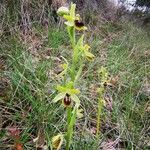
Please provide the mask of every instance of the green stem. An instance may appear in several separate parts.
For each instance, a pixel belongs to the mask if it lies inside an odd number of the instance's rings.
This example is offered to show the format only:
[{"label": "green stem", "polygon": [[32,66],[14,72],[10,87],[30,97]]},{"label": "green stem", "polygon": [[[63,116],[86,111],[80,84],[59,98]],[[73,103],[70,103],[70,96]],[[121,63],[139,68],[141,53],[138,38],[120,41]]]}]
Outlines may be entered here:
[{"label": "green stem", "polygon": [[101,118],[100,120],[101,115],[101,111],[102,107],[101,99],[98,100],[98,105],[97,118],[97,124],[96,135],[97,139],[99,137],[100,129],[100,122]]},{"label": "green stem", "polygon": [[70,132],[69,129],[71,117],[71,107],[68,107],[67,110],[67,129],[66,142],[67,142],[66,145],[66,150],[69,150],[70,144],[70,134],[69,136]]},{"label": "green stem", "polygon": [[99,96],[100,96],[98,100],[98,104],[97,117],[97,124],[96,135],[97,139],[98,139],[100,132],[100,127],[101,119],[101,115],[104,103],[103,101],[104,93],[104,89],[105,91],[104,87],[100,87],[99,92]]},{"label": "green stem", "polygon": [[68,125],[67,129],[66,142],[67,142],[66,145],[66,150],[69,150],[72,138],[73,134],[73,129],[76,119],[76,108],[75,106],[73,110],[71,113],[70,108],[67,109],[67,113],[68,123],[67,127]]},{"label": "green stem", "polygon": [[71,117],[71,107],[68,107],[67,110],[67,125],[69,125]]},{"label": "green stem", "polygon": [[75,35],[75,28],[73,27],[67,27],[67,29],[69,36],[72,46],[73,50],[74,50],[76,42]]},{"label": "green stem", "polygon": [[72,47],[73,51],[72,60],[71,75],[71,80],[74,81],[75,77],[76,70],[76,66],[78,59],[78,52],[76,48],[75,47],[76,43],[75,32],[75,27],[67,27],[68,32]]}]

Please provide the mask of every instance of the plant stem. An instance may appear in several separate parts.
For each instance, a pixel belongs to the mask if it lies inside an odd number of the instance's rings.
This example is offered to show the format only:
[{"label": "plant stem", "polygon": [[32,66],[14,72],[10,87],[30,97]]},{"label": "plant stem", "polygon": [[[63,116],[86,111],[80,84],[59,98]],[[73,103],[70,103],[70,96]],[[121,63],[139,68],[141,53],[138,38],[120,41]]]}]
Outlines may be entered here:
[{"label": "plant stem", "polygon": [[73,27],[67,27],[67,29],[69,36],[72,46],[73,50],[74,50],[76,42],[75,35],[75,28]]},{"label": "plant stem", "polygon": [[67,129],[66,142],[67,142],[66,145],[66,150],[69,150],[70,144],[70,128],[71,114],[71,107],[68,107],[67,110]]},{"label": "plant stem", "polygon": [[67,126],[68,130],[67,128],[66,143],[67,141],[66,146],[66,150],[69,150],[72,138],[73,133],[73,129],[76,119],[76,109],[78,108],[74,107],[73,111],[71,112],[69,107],[67,110],[67,116],[68,120],[67,124],[68,122]]},{"label": "plant stem", "polygon": [[68,27],[67,30],[68,28],[68,32],[70,39],[73,51],[72,60],[71,75],[71,80],[74,81],[75,77],[76,70],[76,66],[78,59],[78,55],[77,57],[78,53],[78,52],[76,48],[75,47],[76,43],[75,32],[75,27]]},{"label": "plant stem", "polygon": [[96,135],[97,139],[99,137],[100,129],[100,118],[102,106],[101,99],[98,100],[98,105],[97,118],[97,124]]},{"label": "plant stem", "polygon": [[71,117],[71,107],[68,107],[67,110],[67,125],[69,125]]}]

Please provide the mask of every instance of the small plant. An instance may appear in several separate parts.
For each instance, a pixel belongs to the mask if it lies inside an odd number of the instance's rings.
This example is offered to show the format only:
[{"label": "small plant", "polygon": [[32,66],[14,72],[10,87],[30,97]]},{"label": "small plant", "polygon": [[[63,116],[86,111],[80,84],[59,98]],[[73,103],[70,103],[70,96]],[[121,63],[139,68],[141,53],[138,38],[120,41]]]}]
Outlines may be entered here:
[{"label": "small plant", "polygon": [[[66,140],[66,150],[69,150],[70,146],[72,142],[73,130],[73,128],[75,124],[77,116],[79,117],[79,118],[83,116],[82,113],[82,109],[80,109],[80,100],[77,95],[81,92],[75,87],[77,86],[77,82],[82,72],[82,69],[85,64],[86,59],[87,60],[91,61],[93,60],[95,56],[89,51],[90,47],[88,44],[84,44],[84,34],[82,34],[80,38],[77,40],[76,34],[76,30],[82,31],[87,29],[81,19],[80,15],[75,13],[76,5],[76,4],[71,3],[71,6],[69,10],[67,7],[61,7],[57,10],[58,15],[62,16],[66,21],[64,22],[67,27],[67,32],[68,32],[72,48],[72,53],[71,62],[70,62],[64,58],[62,59],[64,59],[66,63],[62,65],[64,70],[57,76],[61,77],[62,81],[62,85],[57,85],[56,89],[58,93],[53,100],[54,104],[55,103],[61,100],[63,105],[66,109],[67,115],[67,132],[65,136],[64,136]],[[52,145],[55,144],[54,148],[59,149],[63,137],[62,134],[60,139],[60,136],[54,136],[53,140],[52,141]]]},{"label": "small plant", "polygon": [[107,68],[102,67],[101,68],[98,73],[99,74],[99,78],[101,82],[101,85],[98,89],[99,98],[98,99],[98,103],[97,118],[97,122],[96,137],[98,138],[100,134],[100,127],[101,115],[103,107],[104,105],[105,107],[105,102],[104,98],[105,90],[107,86],[108,80],[108,73],[106,69]]}]

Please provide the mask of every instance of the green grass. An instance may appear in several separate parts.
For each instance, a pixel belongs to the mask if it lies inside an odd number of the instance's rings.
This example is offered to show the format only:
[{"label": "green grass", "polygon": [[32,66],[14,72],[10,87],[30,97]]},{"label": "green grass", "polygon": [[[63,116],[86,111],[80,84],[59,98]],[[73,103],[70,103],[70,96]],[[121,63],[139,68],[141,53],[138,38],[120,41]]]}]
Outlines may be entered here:
[{"label": "green grass", "polygon": [[[101,34],[102,30],[96,33],[93,32],[94,37],[89,41],[96,58],[93,63],[87,63],[87,67],[83,69],[83,74],[78,83],[81,92],[80,96],[82,108],[84,109],[84,117],[78,120],[75,129],[75,133],[71,149],[76,150],[80,149],[89,150],[92,148],[94,150],[100,149],[104,143],[110,140],[114,141],[118,139],[116,147],[122,146],[126,149],[141,149],[145,150],[149,148],[146,143],[148,139],[148,131],[149,123],[147,110],[149,97],[144,89],[144,87],[149,79],[150,73],[150,61],[149,63],[150,54],[144,55],[150,48],[150,39],[143,30],[136,27],[129,23],[124,24],[121,29],[114,28],[116,26],[107,25],[103,29],[110,33],[110,37]],[[37,56],[33,55],[32,50],[30,52],[28,44],[23,44],[20,38],[19,30],[16,34],[13,34],[2,38],[0,45],[0,56],[6,56],[6,69],[0,72],[1,77],[9,80],[8,84],[9,84],[4,95],[0,97],[0,111],[2,119],[0,134],[0,149],[8,149],[13,143],[8,134],[7,128],[15,126],[19,128],[21,132],[20,137],[25,149],[36,149],[36,144],[32,142],[38,135],[39,129],[43,133],[48,146],[51,147],[51,138],[56,134],[60,132],[64,133],[66,130],[66,114],[64,114],[64,108],[59,104],[54,104],[50,101],[55,97],[55,87],[58,83],[58,82],[54,75],[57,72],[58,66],[62,63],[60,55],[68,59],[70,58],[70,49],[68,45],[68,38],[64,30],[60,29],[50,28],[47,35],[47,40],[40,39],[44,41],[41,47],[36,50]],[[102,65],[108,68],[111,77],[119,76],[119,80],[114,88],[108,88],[107,94],[113,99],[113,108],[111,112],[106,106],[102,115],[101,135],[98,141],[97,141],[93,132],[96,126],[96,117],[97,97],[94,90],[99,84],[97,72]],[[41,38],[44,32],[39,26],[36,31]],[[46,48],[51,48],[50,57],[46,52]]]}]

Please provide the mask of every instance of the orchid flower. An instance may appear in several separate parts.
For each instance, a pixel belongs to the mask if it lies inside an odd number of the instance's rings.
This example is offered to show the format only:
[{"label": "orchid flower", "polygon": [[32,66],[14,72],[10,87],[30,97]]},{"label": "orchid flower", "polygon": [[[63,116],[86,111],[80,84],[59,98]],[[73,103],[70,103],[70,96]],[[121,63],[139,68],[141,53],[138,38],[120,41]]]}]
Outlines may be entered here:
[{"label": "orchid flower", "polygon": [[87,30],[87,27],[85,27],[83,21],[82,23],[81,18],[79,14],[75,14],[76,4],[71,3],[71,7],[70,10],[66,7],[60,7],[57,12],[58,15],[63,16],[64,19],[66,20],[65,23],[68,27],[74,27],[78,30]]},{"label": "orchid flower", "polygon": [[68,83],[64,86],[62,86],[58,85],[57,88],[56,88],[59,93],[53,100],[54,103],[59,102],[57,101],[62,100],[63,105],[66,107],[70,106],[73,100],[76,104],[80,105],[80,101],[78,97],[77,98],[77,94],[81,93],[80,92],[79,90],[74,88],[73,86],[73,82],[70,82]]}]

